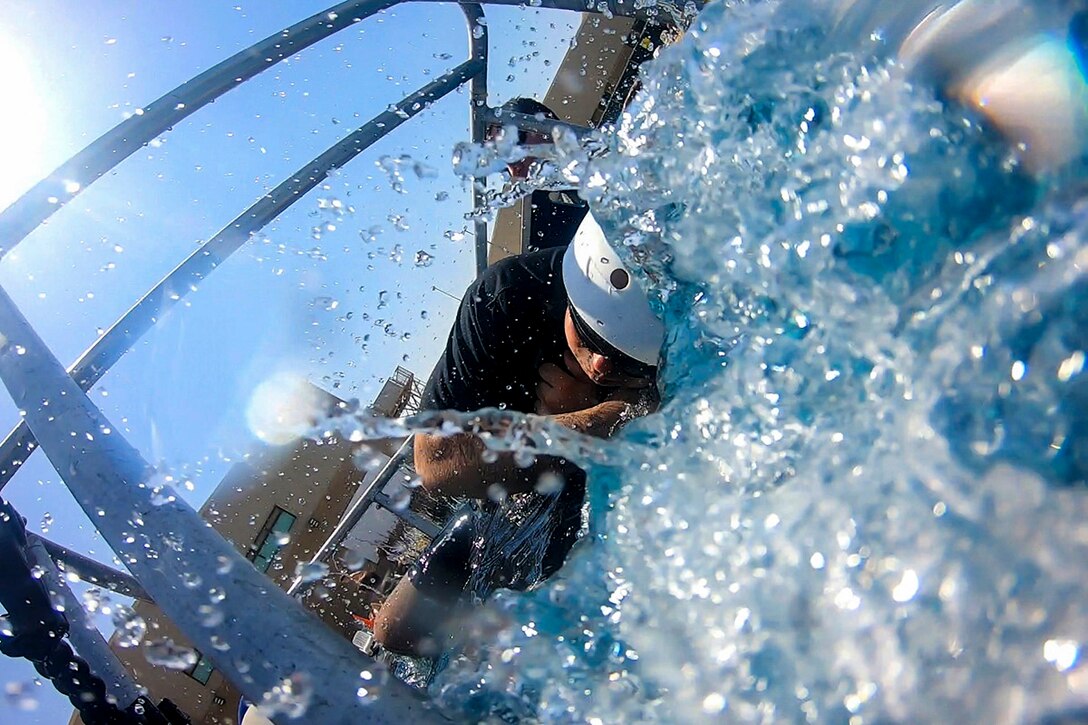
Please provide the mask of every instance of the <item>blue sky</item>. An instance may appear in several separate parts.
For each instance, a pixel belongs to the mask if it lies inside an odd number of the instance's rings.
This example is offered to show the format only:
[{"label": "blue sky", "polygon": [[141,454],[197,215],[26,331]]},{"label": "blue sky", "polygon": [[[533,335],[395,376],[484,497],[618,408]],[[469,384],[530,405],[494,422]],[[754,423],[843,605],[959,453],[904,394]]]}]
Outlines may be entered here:
[{"label": "blue sky", "polygon": [[[237,457],[257,444],[244,414],[257,385],[280,372],[302,375],[343,396],[369,401],[398,363],[425,376],[444,341],[456,304],[431,285],[459,295],[472,276],[472,235],[462,234],[469,190],[450,171],[450,149],[467,136],[467,91],[449,96],[360,156],[238,252],[138,344],[93,390],[93,399],[147,459],[193,484],[186,498],[198,507]],[[193,115],[89,188],[0,262],[0,280],[61,361],[69,364],[140,296],[194,249],[271,187],[384,108],[467,57],[467,33],[462,14],[454,5],[408,4],[353,26],[276,66]],[[137,108],[248,45],[332,4],[300,0],[257,3],[217,2],[6,0],[0,7],[0,89],[6,102],[0,125],[0,208]],[[489,7],[491,104],[519,95],[542,97],[580,18],[570,12]],[[38,532],[47,512],[53,520],[46,535],[109,562],[110,555],[43,456],[35,455],[4,491]],[[0,720],[24,723],[64,722],[70,709],[48,686],[39,690],[37,711],[18,711],[0,700]],[[395,191],[379,159],[409,155],[404,194]],[[0,658],[0,682],[26,683],[35,676],[28,664]],[[18,414],[5,393],[0,395],[0,421],[9,431]],[[434,258],[427,267],[415,265],[419,251]]]}]

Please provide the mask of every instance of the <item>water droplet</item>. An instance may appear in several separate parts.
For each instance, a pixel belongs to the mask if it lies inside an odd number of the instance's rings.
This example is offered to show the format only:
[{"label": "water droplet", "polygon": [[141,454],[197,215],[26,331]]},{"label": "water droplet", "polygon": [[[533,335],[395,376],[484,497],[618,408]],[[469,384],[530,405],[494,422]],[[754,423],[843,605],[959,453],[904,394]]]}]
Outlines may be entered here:
[{"label": "water droplet", "polygon": [[320,580],[327,576],[329,572],[329,567],[325,564],[321,562],[299,562],[295,568],[295,576],[299,578],[302,583],[308,583]]},{"label": "water droplet", "polygon": [[10,707],[26,712],[34,711],[38,709],[39,705],[35,684],[31,682],[20,682],[12,681],[6,683],[4,688],[5,700]]},{"label": "water droplet", "polygon": [[186,670],[195,665],[199,658],[196,652],[192,649],[178,645],[172,639],[166,638],[165,639],[145,643],[143,650],[145,659],[151,664],[174,670]]},{"label": "water droplet", "polygon": [[212,604],[202,604],[198,606],[197,611],[201,625],[208,628],[218,627],[225,619],[225,614],[222,608]]},{"label": "water droplet", "polygon": [[281,715],[289,719],[300,718],[307,712],[313,692],[309,675],[299,672],[293,674],[264,694],[258,707],[265,716],[271,718]]},{"label": "water droplet", "polygon": [[553,471],[545,471],[538,479],[533,489],[538,493],[546,495],[554,494],[559,492],[564,488],[565,482],[561,476]]},{"label": "water droplet", "polygon": [[114,643],[120,648],[131,648],[139,645],[147,631],[147,625],[143,618],[136,613],[132,608],[126,605],[117,605],[114,610],[112,620],[116,630],[114,637]]}]

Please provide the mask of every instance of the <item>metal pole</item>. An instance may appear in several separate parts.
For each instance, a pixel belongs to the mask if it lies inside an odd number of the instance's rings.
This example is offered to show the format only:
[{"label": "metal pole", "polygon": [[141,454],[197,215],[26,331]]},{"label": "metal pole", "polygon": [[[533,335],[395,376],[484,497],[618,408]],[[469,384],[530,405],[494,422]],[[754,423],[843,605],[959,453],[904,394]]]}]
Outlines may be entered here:
[{"label": "metal pole", "polygon": [[506,110],[494,109],[487,109],[482,114],[485,125],[513,125],[521,129],[535,132],[551,136],[553,128],[559,126],[567,129],[574,133],[578,138],[582,138],[593,130],[592,128],[566,122],[547,119],[539,120],[534,116]]},{"label": "metal pole", "polygon": [[125,596],[151,602],[150,596],[146,593],[137,580],[128,574],[118,571],[43,537],[35,537],[64,572],[76,575],[80,580],[106,588]]},{"label": "metal pole", "polygon": [[[229,543],[203,521],[179,496],[157,506],[149,482],[154,471],[77,385],[51,353],[4,290],[0,288],[0,377],[56,470],[107,541],[165,613],[197,648],[251,701],[256,702],[290,677],[304,676],[311,693],[306,721],[332,724],[365,722],[420,722],[438,719],[408,687],[390,679],[376,702],[362,702],[355,694],[364,683],[359,673],[376,665],[262,575]],[[222,608],[223,621],[210,627],[197,608],[208,604]],[[203,579],[197,588],[182,584],[195,573]]]},{"label": "metal pole", "polygon": [[[383,112],[313,160],[247,209],[217,234],[196,250],[146,294],[100,337],[69,369],[81,388],[87,391],[148,330],[256,232],[322,182],[331,170],[342,166],[436,100],[445,96],[480,73],[484,62],[478,58],[472,58],[414,92],[391,109]],[[0,445],[0,491],[34,449],[34,438],[24,422],[20,422]]]},{"label": "metal pole", "polygon": [[[368,485],[361,495],[343,516],[331,534],[311,558],[311,563],[321,562],[341,543],[351,529],[358,523],[377,495],[391,479],[396,472],[408,459],[412,452],[414,444],[414,436],[409,436]],[[301,586],[301,578],[296,578],[287,590],[288,595],[293,595]]]},{"label": "metal pole", "polygon": [[[470,51],[471,56],[482,61],[485,69],[470,81],[470,131],[473,144],[483,143],[486,128],[485,115],[488,108],[487,101],[487,73],[488,41],[486,21],[481,6],[475,3],[460,5],[468,23]],[[477,217],[474,222],[475,269],[477,277],[488,267],[488,237],[487,222]],[[474,212],[483,204],[486,179],[473,179],[471,198]]]},{"label": "metal pole", "polygon": [[433,540],[442,529],[428,519],[405,507],[398,507],[385,492],[377,492],[373,499],[374,503],[389,511],[409,525],[421,531]]},{"label": "metal pole", "polygon": [[88,663],[93,674],[104,682],[108,694],[114,696],[121,710],[125,709],[140,696],[140,688],[131,678],[98,629],[89,619],[81,603],[64,580],[53,561],[42,539],[28,532],[26,552],[29,560],[42,570],[42,579],[55,604],[58,597],[63,607],[63,613],[69,624],[68,638],[77,654]]},{"label": "metal pole", "polygon": [[[537,7],[587,13],[660,21],[673,18],[676,13],[667,9],[667,5],[651,4],[637,0],[543,0],[531,3],[523,0],[485,0],[484,4],[491,5],[516,6],[531,5]],[[698,8],[702,7],[706,0],[694,0],[694,5]]]},{"label": "metal pole", "polygon": [[350,0],[338,4],[268,37],[222,62],[170,91],[97,139],[33,187],[0,214],[0,256],[7,254],[33,230],[84,189],[144,145],[217,98],[266,69],[336,32],[397,3],[399,0]]}]

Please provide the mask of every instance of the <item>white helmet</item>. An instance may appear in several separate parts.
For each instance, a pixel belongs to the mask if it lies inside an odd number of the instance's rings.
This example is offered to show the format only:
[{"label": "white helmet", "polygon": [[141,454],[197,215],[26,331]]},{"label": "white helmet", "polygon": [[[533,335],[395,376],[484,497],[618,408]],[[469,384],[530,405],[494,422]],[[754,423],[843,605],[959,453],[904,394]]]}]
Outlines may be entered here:
[{"label": "white helmet", "polygon": [[605,238],[604,233],[590,212],[582,222],[565,254],[563,262],[563,278],[567,295],[574,312],[590,330],[616,350],[648,366],[656,366],[664,336],[664,325],[652,312],[645,294],[637,282],[629,273]]}]

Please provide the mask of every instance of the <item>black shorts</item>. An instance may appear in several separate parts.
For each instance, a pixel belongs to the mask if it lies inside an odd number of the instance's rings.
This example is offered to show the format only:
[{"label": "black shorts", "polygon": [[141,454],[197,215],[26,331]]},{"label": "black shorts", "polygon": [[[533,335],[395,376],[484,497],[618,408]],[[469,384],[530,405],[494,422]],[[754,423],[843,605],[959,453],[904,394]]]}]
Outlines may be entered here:
[{"label": "black shorts", "polygon": [[479,511],[471,505],[466,505],[459,509],[428,547],[420,558],[407,573],[408,580],[422,593],[431,597],[449,600],[459,598],[469,577],[473,545],[477,538],[477,524]]},{"label": "black shorts", "polygon": [[544,506],[544,497],[536,496],[527,500],[529,506],[541,506],[536,524],[546,521],[543,537],[533,537],[530,545],[512,546],[503,544],[517,537],[520,526],[507,521],[499,507],[486,502],[483,508],[468,503],[454,515],[407,574],[409,580],[424,596],[447,601],[457,600],[468,589],[473,597],[484,599],[497,588],[525,589],[550,576],[560,569],[576,539],[581,525],[581,505],[584,494],[584,478],[578,477],[571,481],[552,506]]}]

